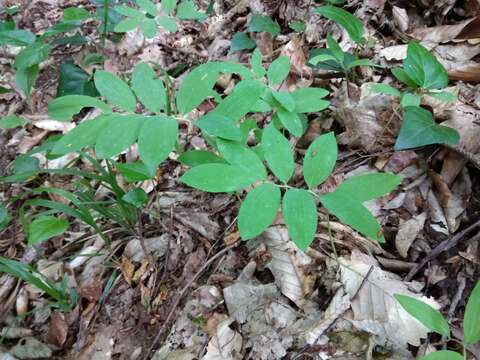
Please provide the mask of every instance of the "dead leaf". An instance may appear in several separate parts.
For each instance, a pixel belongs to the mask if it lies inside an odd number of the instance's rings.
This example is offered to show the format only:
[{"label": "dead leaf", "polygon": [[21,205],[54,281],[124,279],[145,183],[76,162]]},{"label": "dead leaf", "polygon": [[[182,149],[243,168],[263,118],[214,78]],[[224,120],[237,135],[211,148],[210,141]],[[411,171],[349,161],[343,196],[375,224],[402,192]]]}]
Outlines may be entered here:
[{"label": "dead leaf", "polygon": [[400,8],[396,6],[392,6],[392,12],[394,20],[397,25],[402,32],[406,32],[408,30],[409,26],[409,20],[407,12],[404,8]]},{"label": "dead leaf", "polygon": [[135,267],[133,263],[129,260],[129,258],[124,256],[120,265],[120,269],[125,279],[129,285],[132,285],[132,279],[134,275],[135,269]]},{"label": "dead leaf", "polygon": [[414,29],[409,35],[420,41],[435,43],[444,43],[456,40],[464,40],[480,38],[480,16],[463,21],[454,25],[446,25],[431,27]]},{"label": "dead leaf", "polygon": [[59,311],[54,311],[51,316],[49,327],[47,335],[47,342],[61,348],[65,343],[68,333],[68,325],[65,319],[65,315]]},{"label": "dead leaf", "polygon": [[400,223],[398,232],[395,239],[395,244],[396,248],[399,253],[403,258],[407,258],[409,249],[411,245],[418,235],[423,228],[425,223],[427,213],[423,213],[413,217],[409,220],[403,221]]},{"label": "dead leaf", "polygon": [[243,340],[241,335],[237,332],[231,329],[229,325],[233,322],[233,319],[228,318],[218,324],[215,334],[210,341],[207,348],[207,352],[202,359],[205,360],[231,360],[242,359],[243,357],[241,353]]}]

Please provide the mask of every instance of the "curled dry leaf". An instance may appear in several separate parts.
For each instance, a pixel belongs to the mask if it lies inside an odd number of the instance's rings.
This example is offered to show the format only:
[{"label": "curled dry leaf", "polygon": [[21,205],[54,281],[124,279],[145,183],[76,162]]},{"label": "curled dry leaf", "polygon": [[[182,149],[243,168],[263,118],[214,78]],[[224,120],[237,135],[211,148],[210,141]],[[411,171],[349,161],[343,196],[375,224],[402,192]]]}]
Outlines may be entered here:
[{"label": "curled dry leaf", "polygon": [[68,325],[66,321],[65,316],[62,312],[54,311],[51,316],[48,333],[47,334],[47,342],[56,346],[61,347],[65,344],[67,338],[68,332]]},{"label": "curled dry leaf", "polygon": [[411,245],[418,235],[424,226],[427,215],[426,213],[422,213],[413,217],[409,220],[400,223],[398,232],[395,239],[395,245],[397,250],[402,257],[405,258],[408,256],[408,251]]},{"label": "curled dry leaf", "polygon": [[471,19],[466,20],[454,25],[446,25],[414,29],[409,35],[420,41],[436,43],[443,43],[457,40],[464,40],[480,38],[480,15]]},{"label": "curled dry leaf", "polygon": [[298,250],[290,240],[286,227],[282,226],[273,226],[263,233],[261,238],[267,249],[271,253],[272,259],[267,265],[275,278],[275,282],[284,296],[288,298],[301,308],[304,303],[306,295],[312,291],[311,287],[314,282],[315,273],[308,275],[305,274],[303,266],[314,263],[312,259],[304,253]]},{"label": "curled dry leaf", "polygon": [[393,294],[402,294],[414,297],[429,304],[435,308],[439,309],[439,304],[435,301],[415,293],[411,289],[420,290],[421,286],[418,282],[403,282],[397,275],[382,270],[373,258],[367,256],[354,251],[350,259],[340,258],[340,275],[345,291],[351,296],[353,315],[352,324],[360,330],[366,331],[374,335],[376,343],[384,345],[391,344],[395,350],[408,352],[407,343],[419,347],[421,339],[426,337],[429,331],[427,328],[406,312],[394,298]]},{"label": "curled dry leaf", "polygon": [[406,32],[408,30],[409,26],[409,20],[407,12],[404,8],[400,8],[396,6],[393,6],[392,9],[393,17],[395,21],[396,24],[402,32]]},{"label": "curled dry leaf", "polygon": [[203,356],[202,360],[233,360],[242,359],[243,357],[241,353],[243,340],[241,335],[237,332],[231,329],[230,324],[235,320],[228,318],[218,323],[215,333],[210,340],[207,349],[207,353]]}]

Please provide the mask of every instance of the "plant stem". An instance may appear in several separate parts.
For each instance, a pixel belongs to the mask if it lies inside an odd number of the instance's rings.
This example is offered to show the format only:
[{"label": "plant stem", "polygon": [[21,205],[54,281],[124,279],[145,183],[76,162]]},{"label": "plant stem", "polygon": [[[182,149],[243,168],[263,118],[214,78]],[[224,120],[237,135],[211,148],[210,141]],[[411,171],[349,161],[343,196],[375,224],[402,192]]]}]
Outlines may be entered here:
[{"label": "plant stem", "polygon": [[104,0],[104,4],[103,2],[104,8],[103,21],[102,40],[102,46],[105,51],[107,34],[108,32],[108,28],[109,10],[110,12],[109,5],[109,1],[111,0]]}]

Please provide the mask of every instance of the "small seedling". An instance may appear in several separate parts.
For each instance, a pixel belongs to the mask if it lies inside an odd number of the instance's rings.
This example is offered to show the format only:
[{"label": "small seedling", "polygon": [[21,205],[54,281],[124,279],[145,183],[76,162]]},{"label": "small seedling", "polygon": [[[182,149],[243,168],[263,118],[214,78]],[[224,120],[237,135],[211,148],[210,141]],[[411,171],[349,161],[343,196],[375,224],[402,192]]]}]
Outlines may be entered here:
[{"label": "small seedling", "polygon": [[[478,282],[470,295],[465,309],[463,327],[463,355],[453,351],[445,350],[434,352],[422,358],[422,360],[463,360],[467,359],[467,346],[472,345],[480,341],[480,282]],[[394,297],[406,311],[431,331],[439,334],[448,340],[452,335],[448,322],[439,311],[435,309],[431,306],[415,298],[398,294]]]},{"label": "small seedling", "polygon": [[364,32],[364,27],[362,23],[358,18],[347,11],[341,8],[334,6],[330,5],[326,5],[320,7],[315,10],[317,13],[335,22],[347,31],[352,41],[353,41],[358,45],[365,43]]}]

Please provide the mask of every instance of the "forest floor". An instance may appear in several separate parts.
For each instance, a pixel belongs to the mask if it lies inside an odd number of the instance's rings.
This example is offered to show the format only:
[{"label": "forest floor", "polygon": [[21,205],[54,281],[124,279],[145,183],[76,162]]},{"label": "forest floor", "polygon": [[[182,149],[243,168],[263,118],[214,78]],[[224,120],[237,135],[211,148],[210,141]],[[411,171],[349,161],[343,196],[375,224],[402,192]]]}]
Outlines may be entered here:
[{"label": "forest floor", "polygon": [[[0,359],[31,358],[88,359],[412,359],[444,346],[462,352],[456,341],[445,341],[401,316],[392,294],[409,291],[435,304],[449,321],[454,337],[461,339],[466,301],[480,274],[478,222],[480,213],[480,87],[479,38],[480,4],[475,0],[351,1],[341,5],[362,20],[368,42],[359,55],[381,66],[357,68],[353,81],[308,66],[309,51],[326,46],[326,34],[331,33],[345,51],[353,51],[355,45],[339,26],[313,12],[321,4],[310,1],[215,0],[212,15],[202,22],[184,21],[176,33],[161,32],[148,40],[137,30],[109,39],[103,48],[95,20],[87,21],[79,32],[88,39],[88,44],[58,46],[41,68],[30,103],[15,84],[13,62],[17,48],[0,46],[0,86],[16,90],[0,95],[0,115],[17,114],[30,122],[23,127],[0,131],[0,176],[8,175],[13,159],[30,151],[52,135],[68,132],[74,125],[49,119],[47,105],[56,96],[61,65],[71,61],[91,75],[97,65],[85,66],[83,59],[91,52],[105,55],[104,69],[118,75],[129,75],[138,62],[154,62],[166,69],[177,86],[191,67],[213,60],[230,60],[248,65],[252,50],[230,52],[231,38],[238,32],[246,32],[252,12],[266,14],[279,23],[282,31],[276,38],[267,32],[251,34],[267,65],[279,55],[289,56],[293,69],[284,87],[314,86],[329,89],[331,106],[320,115],[310,119],[308,130],[296,145],[301,152],[320,134],[334,130],[339,144],[339,158],[334,172],[319,191],[327,191],[354,174],[390,172],[403,176],[402,185],[387,196],[365,204],[381,223],[387,243],[380,246],[322,211],[315,240],[306,252],[299,251],[290,240],[281,215],[264,234],[248,242],[241,241],[236,222],[240,202],[235,194],[207,194],[187,187],[176,180],[186,171],[173,153],[160,167],[156,179],[143,182],[141,186],[149,195],[149,202],[140,212],[141,233],[149,256],[145,255],[139,239],[106,220],[99,223],[110,240],[109,247],[87,226],[77,221],[66,233],[35,247],[28,246],[20,219],[18,202],[8,208],[13,220],[0,234],[0,255],[32,265],[55,283],[66,277],[78,295],[78,303],[67,312],[49,307],[49,299],[30,284],[0,273]],[[409,39],[417,40],[436,55],[448,72],[450,80],[448,90],[458,96],[453,104],[425,98],[421,105],[433,112],[437,122],[456,128],[461,136],[458,146],[431,145],[412,150],[394,151],[393,146],[401,125],[397,99],[368,91],[370,83],[398,84],[389,69],[401,64]],[[82,7],[93,12],[95,6],[87,0],[4,0],[3,7],[20,6],[12,17],[18,27],[39,35],[61,19],[64,7]],[[44,175],[19,183],[0,183],[0,200],[6,202],[39,185],[70,189],[74,177]],[[198,128],[182,123],[178,140],[183,149],[206,149]],[[288,26],[294,19],[305,22],[305,30],[297,33]],[[468,359],[480,359],[480,346],[468,346]],[[228,76],[221,79],[226,90],[237,80]],[[135,159],[139,154],[130,150],[121,159]],[[207,100],[192,117],[210,109]],[[205,11],[210,2],[201,0],[198,7]],[[75,123],[93,114],[85,110]],[[9,17],[0,8],[0,21]],[[40,156],[41,165],[49,162]],[[461,232],[473,225],[472,231]]]}]

